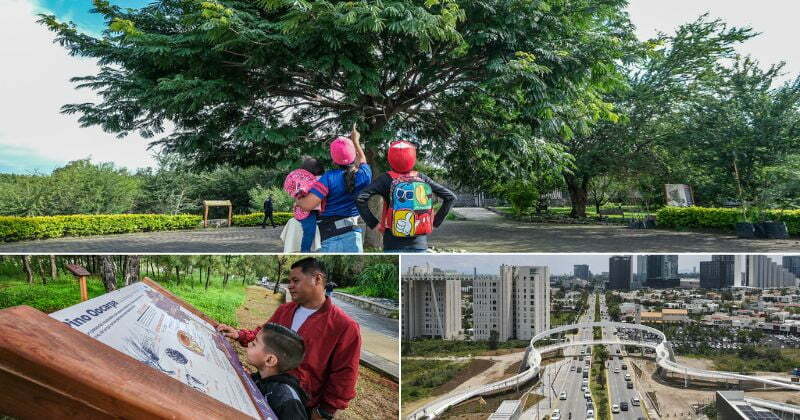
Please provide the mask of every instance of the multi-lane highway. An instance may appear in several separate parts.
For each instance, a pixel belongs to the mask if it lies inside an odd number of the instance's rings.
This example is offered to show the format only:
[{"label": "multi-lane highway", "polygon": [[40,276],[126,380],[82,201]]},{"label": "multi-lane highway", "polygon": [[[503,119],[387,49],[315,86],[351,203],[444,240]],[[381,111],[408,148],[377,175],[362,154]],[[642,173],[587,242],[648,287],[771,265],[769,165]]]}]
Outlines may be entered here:
[{"label": "multi-lane highway", "polygon": [[[545,414],[552,415],[553,409],[559,409],[561,419],[585,420],[587,416],[587,408],[592,407],[591,403],[585,397],[585,393],[588,389],[589,373],[584,379],[584,373],[591,357],[591,347],[571,347],[564,350],[564,359],[546,366],[541,375],[542,393],[546,398],[537,406],[527,412],[523,418],[535,418],[535,414],[538,409],[541,417]],[[572,334],[567,334],[565,338],[571,342],[587,341],[592,339],[592,328],[580,328]],[[577,318],[578,323],[590,322],[594,319],[595,303],[594,298],[590,297],[587,311]]]},{"label": "multi-lane highway", "polygon": [[[630,365],[630,360],[625,359],[626,354],[622,345],[607,345],[609,352],[609,360],[607,362],[608,391],[609,407],[615,405],[620,408],[618,413],[612,413],[612,418],[616,419],[631,420],[636,420],[644,417],[640,401],[640,396],[636,390],[634,372]],[[619,338],[614,334],[615,328],[611,327],[603,328],[603,339],[612,339]],[[603,294],[600,298],[601,319],[608,320],[607,311]],[[627,410],[623,410],[623,403],[627,404]],[[628,383],[633,384],[633,388],[628,388]],[[627,368],[623,370],[623,365]]]}]

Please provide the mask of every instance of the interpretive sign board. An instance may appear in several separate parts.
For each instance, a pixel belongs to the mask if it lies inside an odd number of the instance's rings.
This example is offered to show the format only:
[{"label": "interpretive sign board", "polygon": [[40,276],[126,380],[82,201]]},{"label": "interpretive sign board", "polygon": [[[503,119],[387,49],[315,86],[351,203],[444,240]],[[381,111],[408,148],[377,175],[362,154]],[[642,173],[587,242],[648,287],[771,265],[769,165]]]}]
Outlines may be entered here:
[{"label": "interpretive sign board", "polygon": [[692,188],[688,185],[684,184],[665,184],[665,197],[667,206],[686,207],[690,207],[695,205]]},{"label": "interpretive sign board", "polygon": [[228,340],[215,330],[216,323],[178,299],[152,281],[145,280],[76,305],[50,314],[51,317],[139,361],[145,365],[252,417],[266,419],[277,419],[261,394],[242,367],[236,354]]}]

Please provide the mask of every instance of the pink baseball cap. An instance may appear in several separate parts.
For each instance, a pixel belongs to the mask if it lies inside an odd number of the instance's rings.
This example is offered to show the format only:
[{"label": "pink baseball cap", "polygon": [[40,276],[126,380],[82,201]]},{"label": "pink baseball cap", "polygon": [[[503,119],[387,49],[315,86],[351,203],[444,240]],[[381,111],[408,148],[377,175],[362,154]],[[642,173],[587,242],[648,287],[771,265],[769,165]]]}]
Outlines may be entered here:
[{"label": "pink baseball cap", "polygon": [[338,137],[332,141],[330,145],[330,154],[334,163],[338,165],[349,165],[353,163],[356,156],[355,147],[352,141],[345,137]]}]

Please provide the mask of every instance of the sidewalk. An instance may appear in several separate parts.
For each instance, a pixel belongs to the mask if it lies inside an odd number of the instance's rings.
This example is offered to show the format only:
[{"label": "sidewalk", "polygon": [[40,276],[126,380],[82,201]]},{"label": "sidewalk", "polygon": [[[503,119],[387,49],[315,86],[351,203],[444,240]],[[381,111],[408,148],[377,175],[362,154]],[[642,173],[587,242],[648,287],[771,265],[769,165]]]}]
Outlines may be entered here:
[{"label": "sidewalk", "polygon": [[[399,381],[399,354],[400,350],[399,343],[399,324],[398,320],[373,313],[344,301],[334,298],[333,303],[339,307],[360,325],[362,339],[361,360],[370,367],[386,374]],[[266,285],[261,286],[271,291],[274,283],[268,281]]]}]

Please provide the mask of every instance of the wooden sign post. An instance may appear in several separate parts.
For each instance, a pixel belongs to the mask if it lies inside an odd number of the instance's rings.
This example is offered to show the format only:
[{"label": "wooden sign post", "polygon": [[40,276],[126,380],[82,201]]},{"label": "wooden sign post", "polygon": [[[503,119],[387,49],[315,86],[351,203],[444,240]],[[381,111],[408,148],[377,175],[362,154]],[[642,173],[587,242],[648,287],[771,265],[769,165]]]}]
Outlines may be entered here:
[{"label": "wooden sign post", "polygon": [[146,419],[157,418],[190,419],[209,418],[278,420],[240,362],[229,341],[214,329],[216,322],[149,279],[144,280],[48,315],[27,306],[17,306],[0,310],[0,413],[21,419],[64,418],[115,418]]},{"label": "wooden sign post", "polygon": [[232,227],[232,204],[230,200],[203,200],[204,212],[204,227],[208,227],[208,217],[209,207],[218,206],[228,206],[228,227]]},{"label": "wooden sign post", "polygon": [[87,282],[86,277],[91,274],[83,267],[79,265],[75,264],[69,264],[65,266],[72,274],[78,278],[79,283],[80,287],[81,301],[85,301],[88,300],[88,293]]}]

